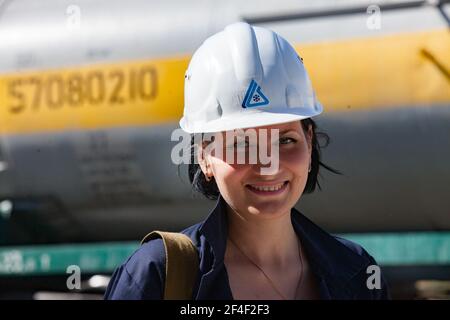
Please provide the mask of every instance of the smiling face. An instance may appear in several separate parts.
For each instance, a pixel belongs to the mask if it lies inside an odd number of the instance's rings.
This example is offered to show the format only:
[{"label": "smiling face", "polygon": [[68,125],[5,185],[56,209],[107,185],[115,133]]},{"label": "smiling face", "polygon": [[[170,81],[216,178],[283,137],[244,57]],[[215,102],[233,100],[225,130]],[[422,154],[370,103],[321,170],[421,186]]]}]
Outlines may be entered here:
[{"label": "smiling face", "polygon": [[[308,132],[304,132],[300,121],[249,129],[257,133],[257,147],[248,141],[240,143],[231,138],[225,132],[217,133],[213,144],[223,140],[222,155],[205,148],[200,148],[200,165],[205,175],[214,178],[222,196],[231,208],[236,212],[249,218],[268,219],[274,219],[290,212],[302,194],[306,184],[311,156],[311,150],[312,128],[310,126]],[[278,143],[278,168],[267,174],[262,174],[261,168],[270,166],[258,156],[256,163],[248,161],[248,153],[260,149],[262,144],[266,143],[267,153],[273,158],[277,148],[271,147],[272,129],[277,129],[279,137],[274,143]],[[234,164],[224,155],[230,147],[234,147]],[[238,153],[246,153],[247,159],[245,164],[237,164]],[[262,134],[265,128],[267,135]]]}]

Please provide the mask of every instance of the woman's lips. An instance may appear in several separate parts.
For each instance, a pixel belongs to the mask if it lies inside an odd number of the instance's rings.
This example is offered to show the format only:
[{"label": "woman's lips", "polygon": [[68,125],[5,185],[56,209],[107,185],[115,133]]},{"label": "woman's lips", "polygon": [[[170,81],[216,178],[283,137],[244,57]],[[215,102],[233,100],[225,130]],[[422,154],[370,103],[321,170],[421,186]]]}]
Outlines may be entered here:
[{"label": "woman's lips", "polygon": [[289,182],[288,181],[284,181],[284,182],[270,184],[264,183],[266,184],[247,184],[246,187],[249,190],[259,195],[276,195],[282,193],[286,189]]}]

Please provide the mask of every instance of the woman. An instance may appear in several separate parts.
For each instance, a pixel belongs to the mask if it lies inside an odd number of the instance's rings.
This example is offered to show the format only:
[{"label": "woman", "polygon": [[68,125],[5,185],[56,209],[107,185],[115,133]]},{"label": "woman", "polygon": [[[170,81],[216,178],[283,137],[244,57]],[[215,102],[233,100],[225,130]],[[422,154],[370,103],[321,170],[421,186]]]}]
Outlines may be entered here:
[{"label": "woman", "polygon": [[[376,264],[373,258],[361,247],[349,241],[332,236],[318,227],[294,208],[302,194],[314,191],[320,166],[335,172],[321,162],[316,125],[311,118],[322,112],[301,59],[287,41],[272,31],[242,23],[235,23],[206,40],[193,56],[185,77],[185,110],[179,126],[192,135],[193,158],[199,162],[189,164],[189,176],[194,189],[211,199],[217,199],[217,204],[206,220],[183,231],[192,241],[199,252],[199,267],[191,299],[380,299],[389,297],[383,277],[375,287],[369,285],[368,267]],[[161,299],[164,294],[165,272],[165,250],[161,238],[145,243],[121,266],[115,271],[105,296],[109,299]]]}]

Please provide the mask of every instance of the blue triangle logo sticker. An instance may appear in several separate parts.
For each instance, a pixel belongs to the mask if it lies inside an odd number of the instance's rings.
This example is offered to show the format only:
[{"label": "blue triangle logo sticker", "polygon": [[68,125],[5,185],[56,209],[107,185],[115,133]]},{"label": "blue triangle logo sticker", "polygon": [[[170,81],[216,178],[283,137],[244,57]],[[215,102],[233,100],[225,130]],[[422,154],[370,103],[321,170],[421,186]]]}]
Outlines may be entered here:
[{"label": "blue triangle logo sticker", "polygon": [[269,104],[269,101],[267,97],[262,93],[261,88],[256,82],[257,81],[252,80],[248,88],[243,101],[242,106],[244,108],[249,108],[267,105]]}]

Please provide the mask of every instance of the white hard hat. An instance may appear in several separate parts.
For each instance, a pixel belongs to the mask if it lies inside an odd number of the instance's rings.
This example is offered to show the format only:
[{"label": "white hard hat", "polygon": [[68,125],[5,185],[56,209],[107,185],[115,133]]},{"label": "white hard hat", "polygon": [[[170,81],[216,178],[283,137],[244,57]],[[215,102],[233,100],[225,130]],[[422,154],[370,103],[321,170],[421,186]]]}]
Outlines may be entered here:
[{"label": "white hard hat", "polygon": [[301,59],[290,44],[283,38],[274,32],[265,28],[252,26],[246,23],[238,22],[227,26],[224,30],[208,38],[194,53],[185,75],[185,98],[184,113],[179,126],[188,133],[199,133],[216,132],[276,124],[309,118],[320,114],[323,109],[316,97],[309,78]]}]

